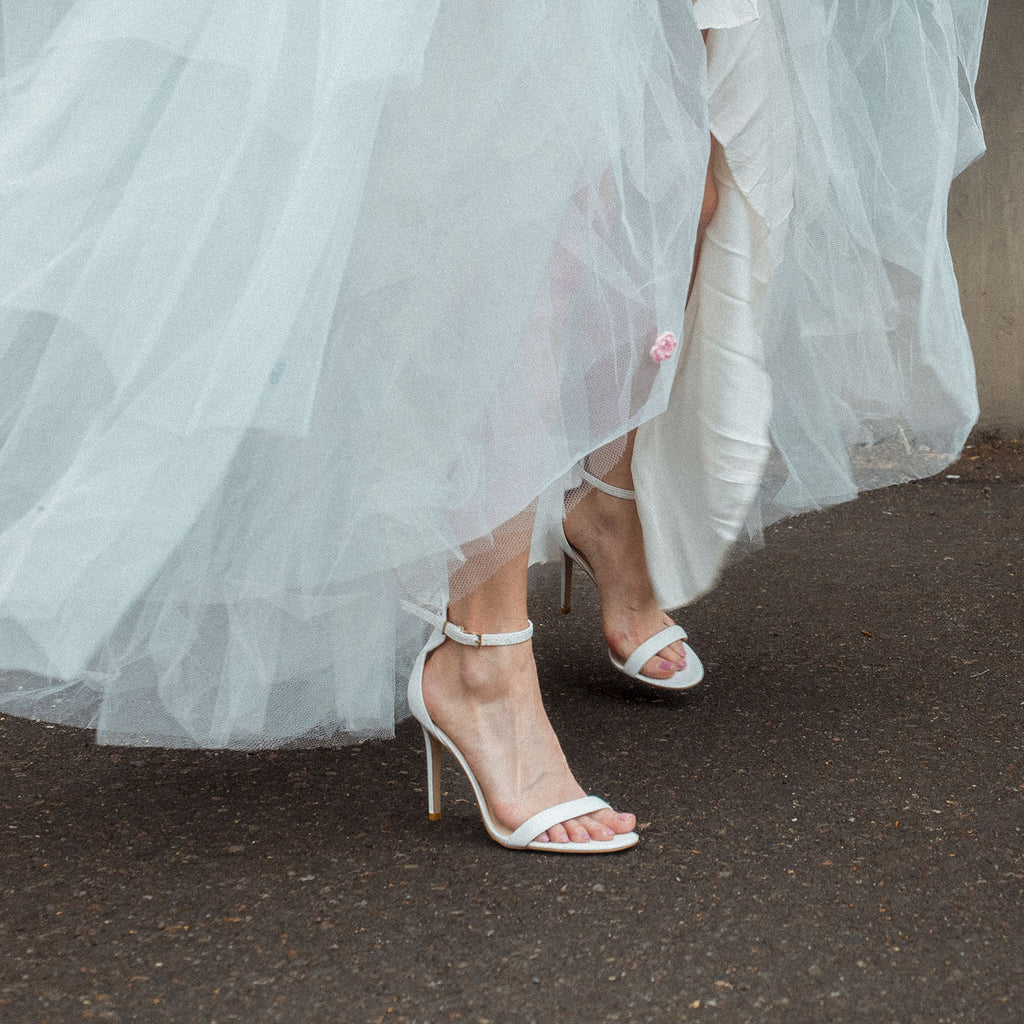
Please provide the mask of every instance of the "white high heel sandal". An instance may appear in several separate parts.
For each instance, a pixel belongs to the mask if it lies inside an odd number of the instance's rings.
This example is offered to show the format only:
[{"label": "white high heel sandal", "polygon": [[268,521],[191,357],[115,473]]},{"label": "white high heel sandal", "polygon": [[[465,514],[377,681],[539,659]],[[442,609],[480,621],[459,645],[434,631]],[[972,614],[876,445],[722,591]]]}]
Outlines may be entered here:
[{"label": "white high heel sandal", "polygon": [[[468,778],[473,789],[485,828],[493,840],[509,849],[561,853],[609,853],[627,849],[638,843],[638,834],[633,831],[615,836],[611,839],[582,842],[539,842],[538,837],[557,824],[610,807],[607,802],[597,796],[588,796],[555,805],[531,817],[514,830],[507,829],[494,820],[482,790],[466,760],[451,739],[432,721],[423,700],[422,685],[424,667],[428,656],[448,638],[462,645],[477,647],[512,645],[528,641],[533,636],[533,623],[520,632],[500,634],[470,634],[449,622],[430,617],[435,630],[416,660],[408,685],[408,699],[410,710],[423,729],[427,757],[428,811],[431,820],[439,820],[441,796],[440,773],[442,749],[447,748],[457,760]],[[410,609],[423,618],[427,617],[422,609]]]},{"label": "white high heel sandal", "polygon": [[[638,646],[623,663],[608,648],[609,660],[618,671],[649,686],[669,690],[687,690],[696,687],[704,678],[704,668],[698,656],[687,643],[683,642],[686,664],[684,669],[665,679],[648,676],[640,671],[646,662],[660,651],[676,641],[686,641],[687,635],[681,626],[673,625],[660,631]],[[579,566],[596,584],[593,570],[585,558],[567,539],[563,525],[558,523],[556,540],[563,553],[561,577],[561,609],[564,615],[571,613],[571,589],[574,564]],[[611,485],[582,469],[583,478],[592,486],[606,494],[625,500],[636,501],[636,492]]]}]

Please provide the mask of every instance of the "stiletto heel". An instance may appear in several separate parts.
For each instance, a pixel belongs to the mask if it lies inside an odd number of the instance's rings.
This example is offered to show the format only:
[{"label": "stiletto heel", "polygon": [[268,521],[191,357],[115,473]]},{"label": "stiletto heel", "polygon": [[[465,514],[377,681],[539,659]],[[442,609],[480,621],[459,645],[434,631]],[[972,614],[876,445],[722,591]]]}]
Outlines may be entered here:
[{"label": "stiletto heel", "polygon": [[[573,566],[574,564],[572,556],[563,549],[560,596],[561,602],[561,613],[566,614],[571,614],[571,593],[573,574]],[[567,539],[564,543],[568,544]]]},{"label": "stiletto heel", "polygon": [[639,836],[633,831],[615,836],[608,840],[591,840],[587,842],[539,842],[538,837],[557,824],[610,807],[607,802],[597,796],[587,796],[555,805],[531,817],[512,831],[494,820],[479,783],[458,747],[432,720],[425,705],[422,691],[423,673],[427,658],[448,638],[462,645],[477,647],[511,645],[526,642],[533,634],[532,622],[521,632],[502,634],[470,634],[451,623],[416,607],[405,605],[409,610],[434,625],[434,631],[415,662],[408,684],[408,701],[410,710],[423,729],[427,755],[428,812],[432,821],[440,818],[440,772],[442,748],[447,748],[465,773],[473,789],[486,831],[495,842],[510,849],[560,853],[608,853],[624,850],[636,844]]},{"label": "stiletto heel", "polygon": [[[624,662],[620,662],[609,647],[608,652],[610,663],[620,672],[649,686],[670,690],[685,690],[695,688],[703,679],[704,669],[700,659],[686,641],[688,636],[680,625],[673,625],[658,632],[634,650]],[[596,584],[594,572],[587,560],[567,539],[563,526],[559,522],[555,538],[563,553],[561,580],[561,608],[564,615],[571,611],[571,591],[573,564],[577,565]],[[682,641],[686,657],[686,667],[669,678],[661,679],[648,676],[640,671],[645,663],[658,652],[676,641]],[[582,469],[583,479],[604,493],[626,500],[636,501],[635,491],[615,487]]]},{"label": "stiletto heel", "polygon": [[442,744],[423,726],[423,732],[426,750],[427,774],[428,815],[430,821],[441,820],[441,776]]}]

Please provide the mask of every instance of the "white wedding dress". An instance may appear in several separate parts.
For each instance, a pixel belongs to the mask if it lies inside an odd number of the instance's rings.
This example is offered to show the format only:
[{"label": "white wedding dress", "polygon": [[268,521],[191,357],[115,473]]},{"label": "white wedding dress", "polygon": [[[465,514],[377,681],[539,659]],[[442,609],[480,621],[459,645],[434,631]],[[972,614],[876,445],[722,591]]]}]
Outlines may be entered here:
[{"label": "white wedding dress", "polygon": [[950,180],[984,150],[972,89],[986,12],[985,0],[933,3],[850,0],[823,3],[753,0],[697,0],[697,13],[709,33],[710,128],[722,145],[713,162],[720,206],[704,242],[687,324],[688,349],[680,363],[668,411],[641,428],[633,461],[649,562],[662,606],[685,605],[710,588],[733,542],[782,517],[850,499],[860,491],[938,472],[958,454],[977,415],[973,365],[946,239],[946,204]]},{"label": "white wedding dress", "polygon": [[[945,197],[952,176],[981,149],[972,92],[985,3],[836,0],[701,0],[696,9],[668,0],[545,2],[538,0],[272,0],[0,1],[0,677],[0,710],[94,728],[101,742],[249,748],[388,735],[404,709],[400,681],[424,634],[401,602],[438,599],[468,549],[503,559],[527,542],[509,521],[532,505],[538,558],[578,461],[642,424],[635,468],[652,572],[666,606],[706,590],[742,526],[854,496],[858,489],[937,470],[957,452],[974,417],[972,368],[944,236]],[[723,196],[685,309],[708,150],[709,126],[724,147],[714,166]],[[683,341],[675,359],[654,360],[651,346],[670,332]],[[715,27],[705,54],[698,27]]]}]

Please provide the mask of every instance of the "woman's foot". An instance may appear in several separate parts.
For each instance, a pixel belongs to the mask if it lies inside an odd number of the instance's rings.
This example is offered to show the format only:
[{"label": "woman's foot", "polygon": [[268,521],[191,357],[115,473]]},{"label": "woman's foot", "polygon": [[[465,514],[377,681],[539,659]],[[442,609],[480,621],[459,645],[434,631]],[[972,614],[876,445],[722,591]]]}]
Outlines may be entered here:
[{"label": "woman's foot", "polygon": [[[675,623],[658,605],[646,562],[642,529],[635,502],[603,492],[593,486],[569,511],[563,523],[567,541],[586,559],[593,571],[599,592],[604,639],[613,655],[622,662],[645,641]],[[686,652],[682,641],[676,641],[645,662],[642,673],[654,679],[669,679],[686,667]],[[631,491],[633,483],[629,467],[631,444],[627,454],[603,479],[607,484]]]},{"label": "woman's foot", "polygon": [[[573,777],[543,706],[530,642],[510,646],[471,648],[447,640],[431,654],[424,669],[423,698],[432,719],[463,753],[483,791],[492,817],[511,830],[545,808],[586,795]],[[538,840],[555,843],[607,840],[635,829],[635,815],[604,810],[551,827]],[[501,625],[501,629],[522,629],[523,622]]]}]

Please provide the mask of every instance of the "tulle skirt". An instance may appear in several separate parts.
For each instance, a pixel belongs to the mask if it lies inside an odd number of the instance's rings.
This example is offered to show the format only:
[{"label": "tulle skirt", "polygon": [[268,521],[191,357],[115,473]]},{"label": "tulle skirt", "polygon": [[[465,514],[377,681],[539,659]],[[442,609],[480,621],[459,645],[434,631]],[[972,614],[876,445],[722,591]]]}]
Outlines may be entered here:
[{"label": "tulle skirt", "polygon": [[[422,621],[402,610],[404,601],[441,603],[527,544],[542,559],[577,463],[590,453],[593,470],[616,459],[622,434],[642,424],[635,465],[649,556],[663,602],[678,605],[706,589],[743,526],[853,496],[858,489],[937,470],[957,452],[974,417],[971,362],[944,236],[945,199],[951,177],[981,150],[972,93],[984,4],[833,0],[710,0],[684,1],[396,0],[392,3],[212,0],[76,0],[0,3],[3,37],[0,148],[0,710],[95,728],[102,742],[250,748],[387,735],[404,709],[400,681],[422,639]],[[687,300],[711,127],[722,144],[712,163],[723,196]],[[697,28],[719,26],[706,54]]]},{"label": "tulle skirt", "polygon": [[704,242],[687,324],[688,349],[679,366],[668,411],[640,429],[634,462],[649,562],[662,605],[687,604],[709,588],[734,542],[781,518],[853,498],[859,491],[936,473],[957,456],[977,415],[973,364],[946,238],[946,206],[951,180],[984,150],[973,92],[987,0],[769,0],[753,19],[758,0],[698,0],[697,8],[712,29],[708,43],[711,130],[721,145],[711,162],[721,201]]}]

